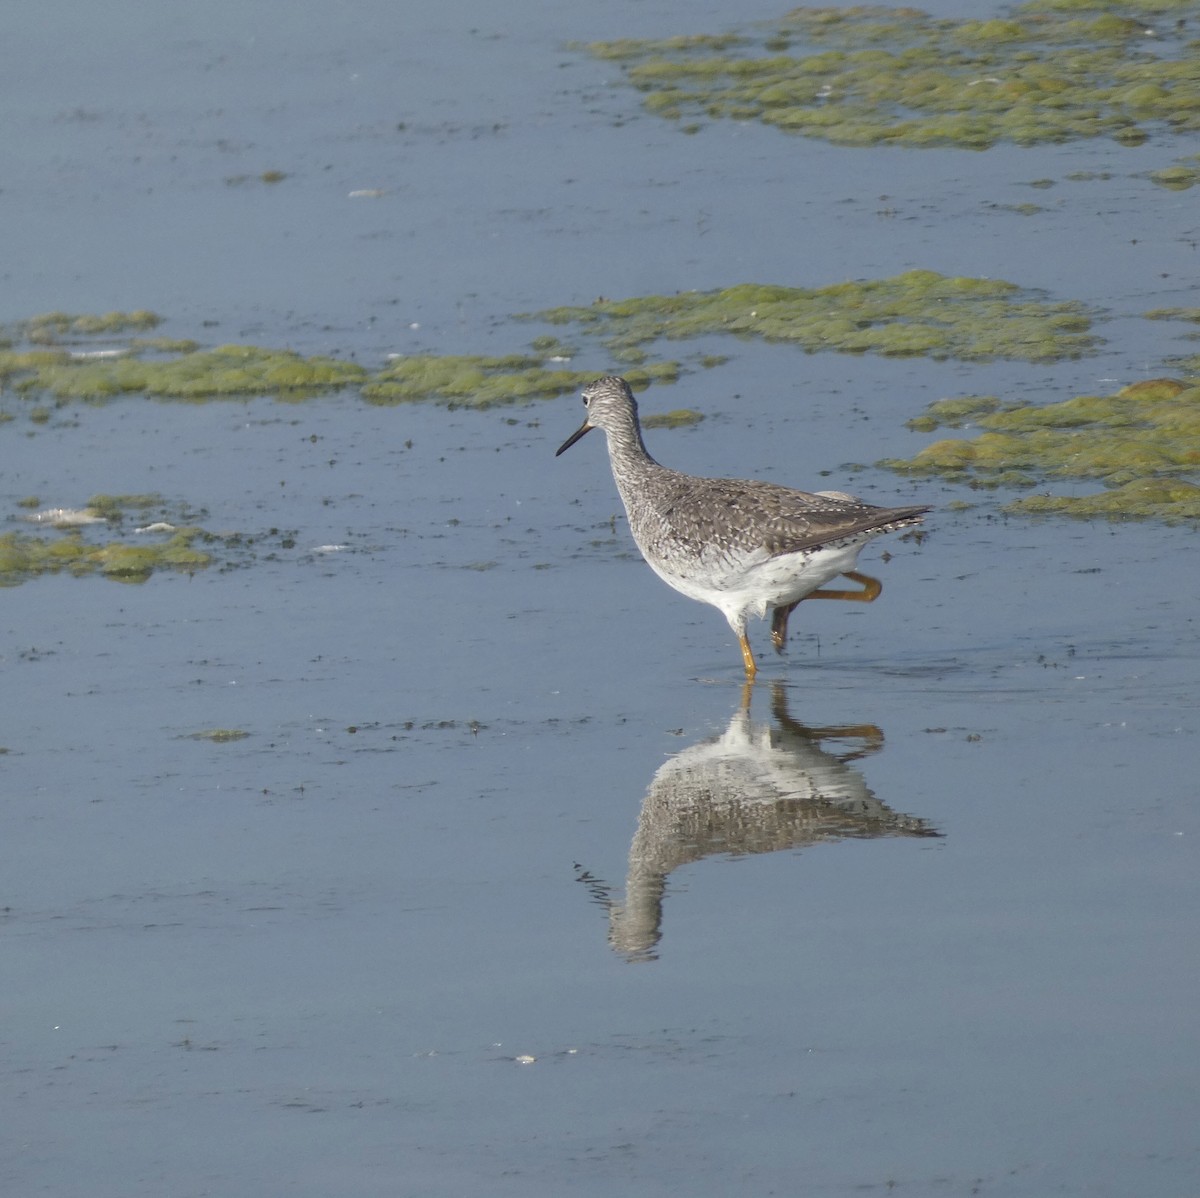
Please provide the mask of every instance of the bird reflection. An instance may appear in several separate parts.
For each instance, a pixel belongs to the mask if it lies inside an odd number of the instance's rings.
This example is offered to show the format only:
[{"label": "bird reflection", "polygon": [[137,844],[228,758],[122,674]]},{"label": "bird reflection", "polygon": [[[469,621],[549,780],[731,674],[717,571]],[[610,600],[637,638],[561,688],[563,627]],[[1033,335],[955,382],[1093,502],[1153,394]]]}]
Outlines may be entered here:
[{"label": "bird reflection", "polygon": [[[751,719],[749,684],[743,691],[742,703],[723,735],[693,745],[668,759],[657,771],[646,795],[630,851],[624,899],[615,899],[609,886],[577,865],[578,876],[609,914],[609,943],[631,961],[654,960],[661,935],[662,909],[667,877],[675,868],[715,854],[739,855],[800,848],[823,842],[891,836],[936,837],[940,834],[921,819],[892,811],[869,790],[862,773],[850,764],[883,748],[884,734],[875,724],[809,728],[789,716],[785,686],[776,682],[772,692],[772,718],[768,723]],[[826,749],[821,742],[841,742]]]}]

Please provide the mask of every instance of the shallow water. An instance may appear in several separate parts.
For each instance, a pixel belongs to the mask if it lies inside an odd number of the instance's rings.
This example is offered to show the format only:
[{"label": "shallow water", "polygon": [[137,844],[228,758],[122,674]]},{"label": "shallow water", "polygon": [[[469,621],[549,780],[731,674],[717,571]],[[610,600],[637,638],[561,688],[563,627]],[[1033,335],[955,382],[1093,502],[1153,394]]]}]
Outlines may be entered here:
[{"label": "shallow water", "polygon": [[[719,614],[668,592],[635,555],[597,436],[553,459],[580,416],[577,400],[478,412],[369,407],[348,394],[300,404],[118,402],[2,426],[6,511],[28,494],[67,507],[98,493],[155,491],[206,510],[205,527],[261,538],[231,566],[130,584],[52,576],[3,591],[5,843],[4,1182],[8,1192],[64,1196],[335,1194],[1111,1194],[1189,1192],[1198,1170],[1195,1124],[1197,592],[1194,529],[1005,519],[998,498],[855,466],[923,445],[902,423],[936,397],[972,391],[1051,399],[1157,374],[1189,343],[1141,311],[1194,300],[1195,201],[1137,176],[1199,147],[1178,140],[965,154],[838,150],[732,124],[682,137],[565,41],[725,28],[717,5],[517,6],[503,20],[467,2],[412,16],[389,6],[290,10],[286,29],[267,5],[163,9],[148,27],[134,6],[62,3],[19,14],[1,209],[24,234],[6,256],[4,316],[151,306],[169,316],[166,333],[351,354],[374,366],[387,351],[507,352],[536,332],[508,316],[556,304],[753,280],[815,285],[918,267],[1003,278],[1110,309],[1098,355],[1052,366],[891,361],[725,343],[731,362],[644,397],[645,411],[695,406],[707,419],[689,430],[648,434],[652,450],[680,469],[851,489],[876,502],[939,504],[925,543],[876,543],[862,563],[886,583],[879,604],[802,606],[784,662],[751,630],[764,669],[745,712],[738,648]],[[995,209],[1051,177],[1032,218]],[[251,734],[228,744],[193,737],[213,727]],[[228,183],[276,168],[284,183]]]}]

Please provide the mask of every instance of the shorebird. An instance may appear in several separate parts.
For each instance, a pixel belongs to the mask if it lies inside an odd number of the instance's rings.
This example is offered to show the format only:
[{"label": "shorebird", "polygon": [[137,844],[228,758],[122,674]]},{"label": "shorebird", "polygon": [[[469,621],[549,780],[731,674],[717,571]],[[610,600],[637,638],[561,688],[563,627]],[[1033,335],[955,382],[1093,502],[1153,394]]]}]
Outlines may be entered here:
[{"label": "shorebird", "polygon": [[[605,431],[612,471],[635,542],[647,563],[666,583],[686,596],[713,605],[723,613],[739,642],[747,679],[752,681],[758,669],[745,631],[748,615],[763,618],[772,611],[772,641],[778,653],[784,651],[789,616],[800,601],[820,598],[870,603],[880,595],[882,583],[854,569],[860,549],[875,536],[921,523],[928,506],[885,508],[872,505],[840,492],[803,492],[763,481],[695,477],[664,467],[652,458],[644,445],[635,399],[626,379],[605,375],[582,389],[586,420],[556,451],[558,457],[594,427]],[[862,589],[823,589],[837,575],[844,575]]]}]

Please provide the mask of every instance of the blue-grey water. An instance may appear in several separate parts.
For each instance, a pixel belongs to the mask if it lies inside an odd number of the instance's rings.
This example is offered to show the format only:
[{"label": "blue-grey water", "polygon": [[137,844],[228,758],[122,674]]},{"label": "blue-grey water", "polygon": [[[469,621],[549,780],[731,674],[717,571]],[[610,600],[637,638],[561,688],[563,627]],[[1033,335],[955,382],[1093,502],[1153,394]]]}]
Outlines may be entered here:
[{"label": "blue-grey water", "polygon": [[[1108,310],[1097,355],[1051,366],[890,361],[735,344],[728,364],[645,394],[645,411],[690,405],[708,418],[690,431],[648,433],[652,451],[681,469],[854,489],[876,502],[933,502],[929,539],[863,555],[887,589],[874,606],[804,604],[785,661],[752,629],[764,669],[745,713],[738,649],[720,615],[663,588],[632,549],[598,435],[553,459],[582,414],[576,399],[479,412],[370,407],[349,393],[308,402],[114,403],[0,425],[0,502],[13,520],[23,497],[75,507],[97,492],[156,492],[206,510],[205,527],[258,538],[233,569],[155,576],[139,587],[57,575],[0,592],[3,984],[0,988],[0,1182],[6,1194],[85,1198],[299,1195],[1189,1195],[1200,1177],[1197,1127],[1199,570],[1194,529],[1006,519],[996,497],[844,466],[912,453],[928,440],[903,424],[933,399],[971,391],[1054,400],[1159,375],[1188,344],[1145,309],[1196,302],[1195,193],[1156,189],[1143,175],[1199,148],[1196,137],[976,153],[843,150],[733,123],[690,136],[641,113],[611,66],[566,47],[571,40],[722,30],[734,17],[715,3],[164,4],[57,1],[7,13],[0,207],[7,229],[0,320],[51,310],[156,309],[168,335],[351,355],[374,367],[390,352],[511,352],[536,331],[507,318],[552,305],[753,280],[812,286],[917,268],[1003,278]],[[231,744],[192,738],[211,727],[249,732]],[[757,1],[737,19],[777,14]]]}]

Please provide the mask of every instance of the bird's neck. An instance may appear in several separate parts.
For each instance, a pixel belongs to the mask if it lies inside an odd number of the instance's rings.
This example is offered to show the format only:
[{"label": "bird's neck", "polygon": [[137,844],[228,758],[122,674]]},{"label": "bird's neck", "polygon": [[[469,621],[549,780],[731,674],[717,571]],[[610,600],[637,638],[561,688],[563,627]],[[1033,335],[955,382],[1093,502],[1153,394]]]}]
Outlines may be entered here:
[{"label": "bird's neck", "polygon": [[628,516],[632,519],[638,496],[644,489],[649,477],[665,470],[651,456],[646,449],[638,423],[633,418],[614,428],[606,429],[608,449],[612,473]]},{"label": "bird's neck", "polygon": [[614,474],[619,477],[623,474],[634,474],[659,465],[648,452],[644,443],[640,427],[636,421],[632,418],[614,427],[606,429],[608,450]]}]

